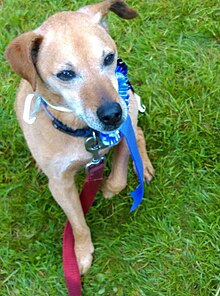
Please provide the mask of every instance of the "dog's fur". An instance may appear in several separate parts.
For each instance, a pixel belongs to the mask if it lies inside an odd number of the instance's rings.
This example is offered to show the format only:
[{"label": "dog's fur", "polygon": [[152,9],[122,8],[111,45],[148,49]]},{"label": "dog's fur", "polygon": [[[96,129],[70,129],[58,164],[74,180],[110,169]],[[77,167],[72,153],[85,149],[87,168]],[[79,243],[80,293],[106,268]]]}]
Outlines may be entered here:
[{"label": "dog's fur", "polygon": [[[51,121],[41,109],[38,113],[36,121],[31,125],[24,122],[23,114],[25,99],[28,94],[34,92],[45,98],[54,105],[62,105],[72,109],[72,113],[59,112],[51,109],[51,113],[61,121],[74,129],[88,126],[96,130],[104,132],[109,130],[109,126],[101,121],[97,115],[98,108],[106,103],[116,102],[120,105],[122,112],[121,125],[127,115],[127,110],[123,101],[119,96],[117,92],[118,87],[115,72],[117,53],[116,45],[109,35],[104,18],[110,10],[125,19],[132,19],[138,14],[122,0],[107,0],[100,3],[87,6],[73,12],[63,12],[53,15],[34,31],[22,34],[10,43],[5,52],[5,56],[14,71],[23,78],[16,97],[15,107],[19,123],[31,152],[37,163],[49,179],[49,188],[54,198],[66,214],[72,226],[75,239],[75,250],[81,274],[85,273],[91,265],[93,248],[89,229],[85,221],[76,187],[73,178],[77,171],[82,168],[92,159],[92,155],[85,150],[83,138],[74,138],[58,131],[52,126]],[[105,197],[110,197],[121,191],[127,185],[127,171],[129,156],[129,152],[123,139],[115,148],[111,174],[104,182],[102,188]],[[138,109],[135,95],[130,90],[130,100],[129,111],[136,136],[139,149],[143,161],[145,179],[149,182],[152,178],[154,171],[146,152],[144,136],[142,131],[137,125],[137,117]],[[56,74],[64,70],[72,70],[77,74],[73,80],[66,82],[61,81]],[[104,67],[103,61],[108,53],[115,53],[114,63]]]}]

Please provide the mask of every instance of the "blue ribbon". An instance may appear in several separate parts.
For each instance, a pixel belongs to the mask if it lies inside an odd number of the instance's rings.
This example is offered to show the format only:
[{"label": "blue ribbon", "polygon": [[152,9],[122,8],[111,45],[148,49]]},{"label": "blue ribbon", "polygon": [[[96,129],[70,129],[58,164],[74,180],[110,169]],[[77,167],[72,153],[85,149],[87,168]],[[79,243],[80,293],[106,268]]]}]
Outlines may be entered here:
[{"label": "blue ribbon", "polygon": [[131,120],[129,115],[128,115],[126,120],[120,129],[120,131],[123,135],[126,140],[131,156],[135,166],[139,181],[139,184],[134,191],[133,190],[130,194],[134,200],[130,211],[134,211],[139,205],[141,202],[143,198],[144,192],[144,173],[142,160],[138,149],[136,138],[132,125]]},{"label": "blue ribbon", "polygon": [[[100,132],[99,136],[103,144],[107,146],[113,146],[117,144],[121,139],[122,135],[126,140],[131,156],[135,166],[139,181],[139,184],[134,191],[130,193],[130,194],[134,200],[130,211],[135,210],[141,202],[143,198],[144,192],[144,178],[143,165],[141,157],[137,146],[136,137],[133,128],[131,120],[129,115],[120,129],[109,134],[101,133]],[[119,96],[123,99],[129,109],[129,96],[128,92],[131,88],[127,75],[128,71],[127,65],[120,59],[118,59],[117,68],[116,66],[115,74],[117,78],[118,82],[118,92]]]},{"label": "blue ribbon", "polygon": [[[127,65],[120,59],[118,59],[117,64],[115,71],[115,73],[118,83],[118,93],[119,95],[127,105],[127,108],[129,108],[129,97],[128,90],[130,90],[131,86],[127,77],[128,69]],[[113,146],[119,143],[121,139],[121,135],[119,131],[119,130],[108,133],[99,133],[99,136],[102,143],[107,146]]]}]

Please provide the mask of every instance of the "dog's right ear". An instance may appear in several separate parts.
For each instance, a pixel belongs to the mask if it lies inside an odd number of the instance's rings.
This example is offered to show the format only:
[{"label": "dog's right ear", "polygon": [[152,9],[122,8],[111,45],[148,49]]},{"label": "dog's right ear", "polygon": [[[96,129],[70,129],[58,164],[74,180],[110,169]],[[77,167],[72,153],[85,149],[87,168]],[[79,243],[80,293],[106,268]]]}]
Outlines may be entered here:
[{"label": "dog's right ear", "polygon": [[132,8],[123,0],[105,0],[105,1],[98,3],[93,4],[82,7],[79,11],[89,15],[94,22],[97,23],[103,24],[104,19],[107,14],[111,11],[118,15],[120,17],[124,19],[132,19],[138,16],[138,13]]},{"label": "dog's right ear", "polygon": [[32,32],[28,32],[22,34],[11,42],[6,49],[4,55],[6,59],[9,63],[11,67],[16,73],[29,82],[34,90],[36,89],[36,76],[37,74],[35,66],[37,60],[37,56],[43,37]]}]

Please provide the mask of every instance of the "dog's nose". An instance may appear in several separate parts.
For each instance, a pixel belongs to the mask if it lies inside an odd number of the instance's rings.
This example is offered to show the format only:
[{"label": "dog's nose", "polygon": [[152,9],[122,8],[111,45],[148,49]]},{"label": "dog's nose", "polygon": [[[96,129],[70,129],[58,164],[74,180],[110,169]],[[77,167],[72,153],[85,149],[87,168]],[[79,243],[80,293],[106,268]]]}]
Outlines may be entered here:
[{"label": "dog's nose", "polygon": [[97,110],[97,115],[100,121],[106,125],[111,126],[109,125],[116,127],[120,122],[122,118],[122,109],[120,105],[116,102],[109,102],[100,106]]}]

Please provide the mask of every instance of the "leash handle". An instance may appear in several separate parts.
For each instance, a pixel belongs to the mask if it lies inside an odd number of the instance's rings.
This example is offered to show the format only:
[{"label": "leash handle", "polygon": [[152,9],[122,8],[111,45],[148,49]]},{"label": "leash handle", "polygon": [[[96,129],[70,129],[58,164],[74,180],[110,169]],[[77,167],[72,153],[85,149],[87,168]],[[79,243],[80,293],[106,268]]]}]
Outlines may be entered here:
[{"label": "leash handle", "polygon": [[71,225],[69,221],[67,219],[64,231],[63,242],[63,247],[62,251],[63,259],[64,274],[66,282],[68,293],[69,296],[81,296],[81,283],[80,274],[74,249],[74,238]]},{"label": "leash handle", "polygon": [[[81,283],[80,274],[76,257],[74,249],[74,238],[71,225],[67,219],[66,225],[64,230],[63,243],[63,250],[62,248],[63,260],[64,272],[68,294],[70,296],[81,296]],[[83,211],[85,216],[87,214],[94,201],[97,192],[102,181],[105,164],[106,163],[102,162],[97,165],[90,168],[85,180],[82,191],[80,195],[80,199]]]}]

